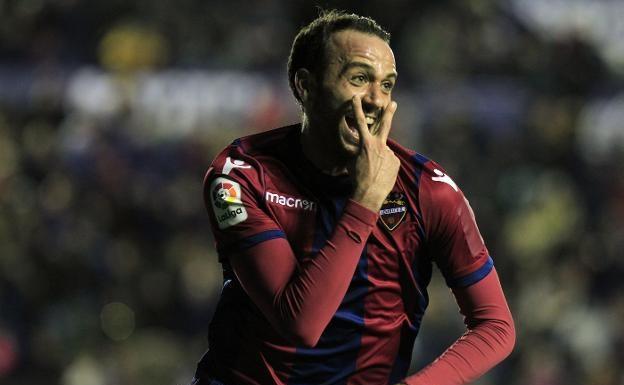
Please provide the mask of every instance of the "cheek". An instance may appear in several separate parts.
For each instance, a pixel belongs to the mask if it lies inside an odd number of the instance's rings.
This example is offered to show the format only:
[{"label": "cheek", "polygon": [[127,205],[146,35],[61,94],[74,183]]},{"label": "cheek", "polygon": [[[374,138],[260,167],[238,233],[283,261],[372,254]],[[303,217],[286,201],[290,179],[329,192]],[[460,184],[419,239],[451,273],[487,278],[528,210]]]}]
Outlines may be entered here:
[{"label": "cheek", "polygon": [[337,81],[339,82],[325,83],[321,95],[324,100],[320,101],[333,109],[341,109],[349,105],[353,96],[357,93],[357,89],[354,89],[347,81]]}]

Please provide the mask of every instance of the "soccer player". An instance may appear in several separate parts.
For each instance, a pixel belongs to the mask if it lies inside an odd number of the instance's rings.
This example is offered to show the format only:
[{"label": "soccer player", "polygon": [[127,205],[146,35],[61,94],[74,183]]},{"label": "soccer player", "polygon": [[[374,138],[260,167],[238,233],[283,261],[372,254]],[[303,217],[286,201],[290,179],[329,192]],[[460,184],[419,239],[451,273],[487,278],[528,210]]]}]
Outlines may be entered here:
[{"label": "soccer player", "polygon": [[[198,364],[194,384],[257,385],[352,385],[359,384],[458,385],[476,379],[508,355],[515,342],[514,325],[493,262],[479,232],[471,208],[458,186],[437,163],[388,139],[397,105],[391,96],[398,75],[388,33],[370,18],[330,11],[300,30],[294,41],[288,63],[289,83],[303,113],[302,123],[238,139],[220,153],[209,168],[205,180],[205,198],[224,275],[223,291],[209,330],[209,349]],[[444,276],[465,318],[467,331],[434,362],[409,377],[407,372],[415,339],[428,302],[427,288],[434,262]]]}]

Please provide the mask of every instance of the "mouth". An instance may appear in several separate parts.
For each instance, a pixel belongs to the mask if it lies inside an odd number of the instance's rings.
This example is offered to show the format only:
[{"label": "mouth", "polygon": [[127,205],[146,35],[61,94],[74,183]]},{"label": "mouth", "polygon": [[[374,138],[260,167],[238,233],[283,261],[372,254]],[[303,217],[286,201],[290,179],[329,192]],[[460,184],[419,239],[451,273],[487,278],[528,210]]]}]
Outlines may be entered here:
[{"label": "mouth", "polygon": [[[349,114],[345,115],[345,121],[350,130],[353,131],[358,132],[357,123],[357,121],[353,115]],[[371,132],[371,130],[374,126],[376,122],[376,117],[375,117],[368,115],[365,118],[366,122],[369,132]]]}]

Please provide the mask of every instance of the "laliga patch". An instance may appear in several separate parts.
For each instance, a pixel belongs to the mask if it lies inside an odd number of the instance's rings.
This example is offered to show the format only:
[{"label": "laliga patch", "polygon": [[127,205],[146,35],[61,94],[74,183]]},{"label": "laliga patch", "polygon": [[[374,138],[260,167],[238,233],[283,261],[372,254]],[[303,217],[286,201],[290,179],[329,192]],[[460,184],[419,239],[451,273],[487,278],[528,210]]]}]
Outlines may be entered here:
[{"label": "laliga patch", "polygon": [[403,193],[401,192],[391,192],[386,198],[380,210],[380,220],[388,230],[392,231],[402,222],[406,215],[407,211],[407,202]]},{"label": "laliga patch", "polygon": [[241,187],[237,182],[221,177],[217,177],[211,184],[210,188],[212,205],[219,228],[224,229],[245,221],[248,217],[247,212],[241,200]]}]

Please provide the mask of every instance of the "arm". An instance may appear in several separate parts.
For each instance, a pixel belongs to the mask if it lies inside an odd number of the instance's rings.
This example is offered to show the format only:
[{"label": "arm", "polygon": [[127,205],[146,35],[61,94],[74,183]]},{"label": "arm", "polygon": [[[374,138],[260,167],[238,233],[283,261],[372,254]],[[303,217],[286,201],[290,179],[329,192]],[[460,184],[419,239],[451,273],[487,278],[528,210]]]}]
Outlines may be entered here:
[{"label": "arm", "polygon": [[482,375],[508,355],[511,351],[515,342],[515,333],[513,321],[491,259],[477,225],[473,210],[462,192],[449,176],[444,173],[442,168],[431,160],[427,165],[427,175],[421,179],[421,194],[424,220],[433,260],[437,265],[454,295],[467,324],[467,331],[435,361],[405,381],[408,385],[464,385]]},{"label": "arm", "polygon": [[299,265],[288,242],[282,238],[266,241],[230,258],[231,264],[243,288],[277,331],[297,344],[311,347],[315,345],[340,304],[346,292],[368,237],[377,219],[377,214],[361,206],[354,201],[350,201],[345,208],[343,215],[332,236],[316,256],[307,259]]},{"label": "arm", "polygon": [[400,164],[398,159],[386,144],[396,103],[392,103],[385,109],[381,120],[378,134],[374,135],[369,132],[359,97],[354,95],[352,101],[360,137],[360,150],[348,170],[355,182],[353,196],[347,205],[331,237],[317,255],[305,258],[300,265],[286,239],[275,239],[261,243],[238,254],[230,257],[232,267],[243,288],[276,330],[297,344],[315,346],[324,330],[337,310],[346,292],[367,240],[377,219],[379,209],[395,183]]},{"label": "arm", "polygon": [[468,287],[453,289],[453,293],[459,306],[461,314],[465,315],[466,333],[462,336],[431,364],[405,380],[406,385],[459,385],[469,383],[482,375],[510,354],[515,343],[515,332],[514,323],[508,307],[495,268],[487,276],[480,281]]}]

